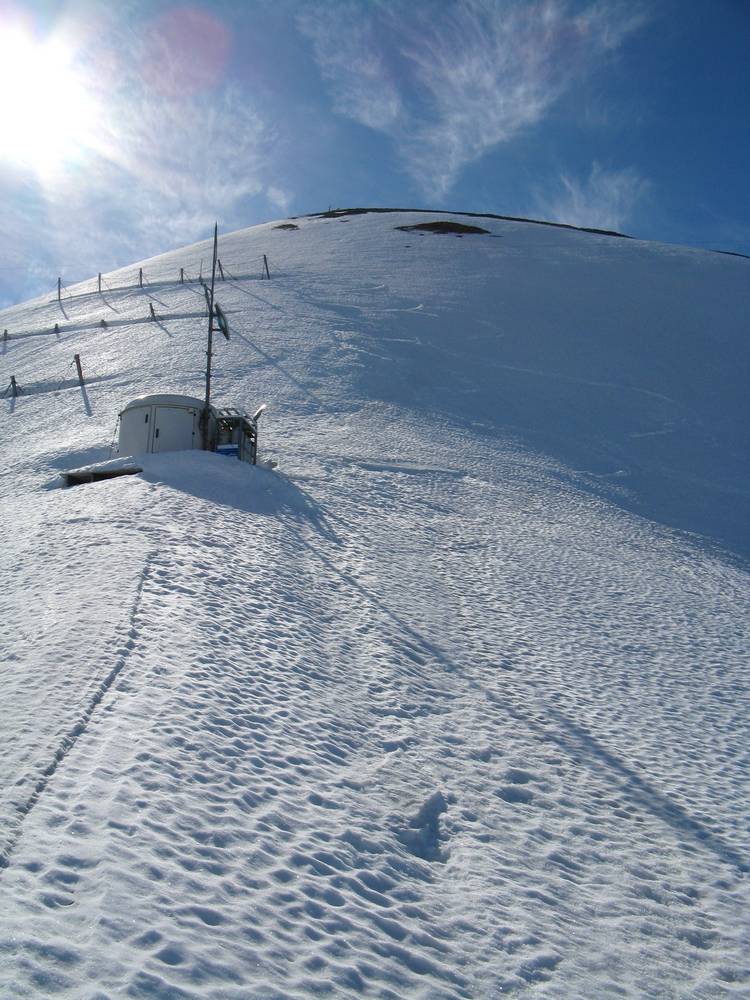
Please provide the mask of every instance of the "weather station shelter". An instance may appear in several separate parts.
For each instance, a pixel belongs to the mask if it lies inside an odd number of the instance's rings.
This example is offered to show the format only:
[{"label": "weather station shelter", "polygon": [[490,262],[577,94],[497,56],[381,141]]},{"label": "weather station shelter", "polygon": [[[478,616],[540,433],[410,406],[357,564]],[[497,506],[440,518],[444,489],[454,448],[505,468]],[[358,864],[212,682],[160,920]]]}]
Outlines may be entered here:
[{"label": "weather station shelter", "polygon": [[[140,397],[130,402],[120,413],[118,454],[135,456],[143,454],[198,449],[203,449],[203,431],[202,418],[205,411],[205,402],[197,397],[174,394],[153,394]],[[263,408],[251,416],[236,408],[217,408],[209,405],[207,435],[208,449],[254,464],[257,459],[257,420]]]},{"label": "weather station shelter", "polygon": [[253,465],[257,463],[258,428],[257,423],[266,406],[261,406],[252,416],[234,407],[219,408],[210,404],[211,366],[213,333],[219,330],[228,341],[230,333],[226,315],[214,299],[215,274],[218,261],[218,225],[215,224],[212,275],[210,288],[204,283],[208,320],[208,341],[206,355],[206,389],[205,400],[193,396],[171,393],[158,393],[141,396],[129,402],[119,414],[118,459],[62,473],[65,486],[142,472],[132,459],[147,454],[192,450],[206,450],[233,457]]},{"label": "weather station shelter", "polygon": [[[195,397],[173,394],[152,394],[140,397],[128,403],[119,415],[120,424],[118,450],[121,455],[136,455],[168,451],[198,449],[202,447],[201,416],[204,406],[203,401]],[[209,439],[215,438],[215,416],[210,410]]]}]

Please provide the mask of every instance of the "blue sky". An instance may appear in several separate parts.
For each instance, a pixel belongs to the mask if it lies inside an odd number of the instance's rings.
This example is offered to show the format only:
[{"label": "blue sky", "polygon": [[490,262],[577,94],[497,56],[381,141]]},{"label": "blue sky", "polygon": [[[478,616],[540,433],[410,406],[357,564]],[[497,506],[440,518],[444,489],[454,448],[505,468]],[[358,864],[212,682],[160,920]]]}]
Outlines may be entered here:
[{"label": "blue sky", "polygon": [[750,124],[750,1],[742,0],[246,0],[187,3],[0,0],[0,305],[51,289],[58,274],[68,283],[208,236],[215,218],[225,232],[267,220],[343,206],[396,206],[519,215],[621,230],[642,238],[750,253]]}]

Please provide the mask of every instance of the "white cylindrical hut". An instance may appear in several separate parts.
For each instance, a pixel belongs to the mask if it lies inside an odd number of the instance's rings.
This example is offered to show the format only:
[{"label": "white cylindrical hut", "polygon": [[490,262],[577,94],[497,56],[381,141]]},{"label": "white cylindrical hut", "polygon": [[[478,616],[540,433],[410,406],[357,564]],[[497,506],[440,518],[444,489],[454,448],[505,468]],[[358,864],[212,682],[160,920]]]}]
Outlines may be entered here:
[{"label": "white cylindrical hut", "polygon": [[[174,394],[152,394],[140,397],[129,403],[120,413],[119,441],[118,450],[120,455],[136,455],[169,451],[202,449],[201,417],[204,407],[204,401],[196,397]],[[216,417],[214,409],[209,410],[209,447],[214,448],[216,437]]]}]

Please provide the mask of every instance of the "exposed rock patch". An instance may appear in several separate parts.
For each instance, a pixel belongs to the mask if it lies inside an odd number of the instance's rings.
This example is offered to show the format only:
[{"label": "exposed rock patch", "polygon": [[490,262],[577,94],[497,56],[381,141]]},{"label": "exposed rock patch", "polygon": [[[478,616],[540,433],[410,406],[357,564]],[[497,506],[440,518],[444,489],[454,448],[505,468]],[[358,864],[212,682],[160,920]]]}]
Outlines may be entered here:
[{"label": "exposed rock patch", "polygon": [[454,221],[446,220],[439,220],[430,222],[394,227],[397,229],[405,232],[420,231],[455,234],[461,235],[468,234],[489,234],[489,231],[481,227],[459,223]]}]

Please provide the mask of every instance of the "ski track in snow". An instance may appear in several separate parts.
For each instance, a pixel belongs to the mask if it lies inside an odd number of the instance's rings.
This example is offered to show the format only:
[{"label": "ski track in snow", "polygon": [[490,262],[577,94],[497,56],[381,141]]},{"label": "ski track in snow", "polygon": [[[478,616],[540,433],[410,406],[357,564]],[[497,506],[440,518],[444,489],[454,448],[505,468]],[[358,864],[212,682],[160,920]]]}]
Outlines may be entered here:
[{"label": "ski track in snow", "polygon": [[[91,699],[70,730],[65,734],[55,752],[52,761],[44,768],[27,798],[16,805],[19,822],[6,847],[0,854],[0,869],[8,867],[14,844],[21,834],[20,824],[37,802],[56,771],[67,755],[74,747],[77,740],[84,732],[92,716],[127,663],[138,637],[138,616],[144,584],[148,575],[152,554],[147,559],[136,588],[135,598],[128,619],[127,637],[122,648],[118,652],[115,664],[96,689]],[[7,739],[13,739],[7,725],[4,730]],[[77,703],[73,709],[79,709]]]},{"label": "ski track in snow", "polygon": [[[377,216],[340,227],[311,219],[284,236],[265,227],[224,238],[221,255],[237,278],[218,285],[234,334],[215,354],[217,386],[227,403],[271,402],[260,442],[283,474],[199,453],[152,456],[140,476],[64,491],[50,489],[58,469],[105,457],[117,410],[133,395],[162,388],[196,392],[204,346],[188,318],[197,289],[164,281],[180,266],[196,272],[203,246],[144,263],[150,289],[127,288],[137,266],[110,277],[105,300],[90,292],[66,301],[60,337],[10,340],[5,361],[21,383],[43,388],[6,404],[2,434],[14,470],[5,487],[6,527],[0,609],[8,634],[2,680],[2,734],[0,995],[10,997],[306,998],[313,996],[488,998],[527,992],[550,997],[731,997],[748,992],[748,580],[745,568],[716,547],[628,512],[628,492],[573,471],[554,443],[580,426],[573,396],[538,396],[539,414],[496,373],[519,363],[511,301],[529,259],[598,273],[605,294],[644,257],[645,269],[691,267],[695,258],[603,238],[497,223],[506,240],[457,244],[431,235],[404,249],[395,216]],[[677,416],[697,450],[709,411],[691,417],[677,377],[657,379],[630,363],[628,399],[577,440],[584,467],[654,462],[639,426]],[[536,363],[598,407],[614,382],[597,362],[588,366],[572,332],[576,369],[552,339]],[[6,324],[43,331],[63,316],[47,301],[6,311]],[[75,347],[98,383],[47,391]],[[260,283],[249,262],[278,245],[273,281]],[[679,451],[663,453],[661,476],[686,475]],[[698,530],[697,510],[675,502],[669,516]],[[454,341],[459,309],[468,328],[464,363]],[[164,311],[158,323],[140,322],[150,296]],[[578,285],[599,325],[599,290]],[[389,261],[399,250],[421,253],[394,274]],[[569,295],[563,280],[552,308],[552,330]],[[522,327],[537,352],[546,345],[525,314]],[[550,420],[549,453],[537,447],[543,419]],[[498,301],[500,336],[484,311]],[[641,502],[667,516],[656,492]],[[97,327],[115,313],[126,327]],[[493,287],[483,298],[483,266]]]}]

